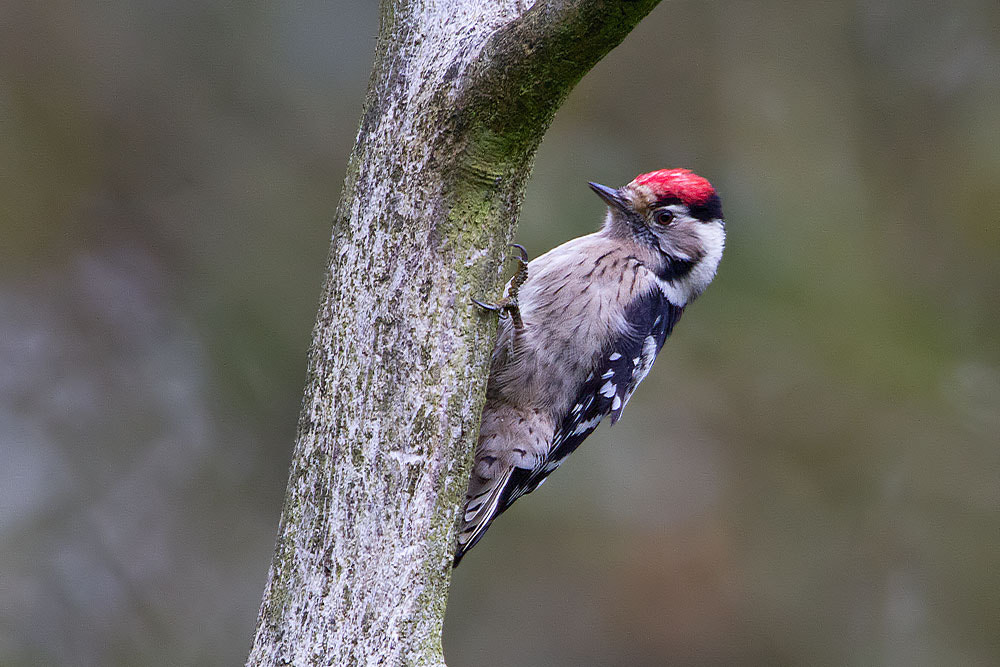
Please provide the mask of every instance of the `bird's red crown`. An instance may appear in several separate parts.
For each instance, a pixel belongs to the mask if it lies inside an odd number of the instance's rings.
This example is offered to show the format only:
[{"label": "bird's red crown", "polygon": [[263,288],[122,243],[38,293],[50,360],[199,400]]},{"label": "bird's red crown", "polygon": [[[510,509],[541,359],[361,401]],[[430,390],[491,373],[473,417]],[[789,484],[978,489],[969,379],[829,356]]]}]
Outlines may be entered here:
[{"label": "bird's red crown", "polygon": [[716,192],[709,181],[687,169],[681,168],[673,169],[663,169],[639,175],[633,180],[633,184],[649,188],[658,199],[674,197],[691,206],[707,203]]}]

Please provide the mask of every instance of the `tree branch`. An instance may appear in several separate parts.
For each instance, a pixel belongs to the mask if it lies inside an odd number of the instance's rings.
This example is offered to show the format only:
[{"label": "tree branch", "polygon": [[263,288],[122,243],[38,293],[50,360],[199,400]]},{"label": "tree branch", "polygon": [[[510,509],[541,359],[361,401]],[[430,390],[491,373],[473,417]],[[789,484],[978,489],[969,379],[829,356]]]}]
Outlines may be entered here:
[{"label": "tree branch", "polygon": [[524,148],[532,148],[531,137],[540,139],[556,111],[572,88],[600,59],[621,42],[634,26],[658,4],[659,0],[568,0],[561,2],[537,2],[529,11],[494,34],[467,77],[470,104],[480,124],[494,135],[512,140],[528,139]]}]

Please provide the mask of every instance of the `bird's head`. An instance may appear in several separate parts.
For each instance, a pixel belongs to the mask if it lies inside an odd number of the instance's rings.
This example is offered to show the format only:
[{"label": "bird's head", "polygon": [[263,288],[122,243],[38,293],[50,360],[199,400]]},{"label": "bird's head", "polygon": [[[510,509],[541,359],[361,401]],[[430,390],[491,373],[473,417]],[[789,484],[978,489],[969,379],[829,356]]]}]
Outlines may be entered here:
[{"label": "bird's head", "polygon": [[682,287],[687,300],[701,293],[714,276],[724,248],[725,230],[720,199],[709,181],[686,169],[663,169],[639,175],[624,187],[616,189],[594,183],[589,185],[609,206],[602,234],[630,240],[648,250],[654,266],[649,266],[664,280]]}]

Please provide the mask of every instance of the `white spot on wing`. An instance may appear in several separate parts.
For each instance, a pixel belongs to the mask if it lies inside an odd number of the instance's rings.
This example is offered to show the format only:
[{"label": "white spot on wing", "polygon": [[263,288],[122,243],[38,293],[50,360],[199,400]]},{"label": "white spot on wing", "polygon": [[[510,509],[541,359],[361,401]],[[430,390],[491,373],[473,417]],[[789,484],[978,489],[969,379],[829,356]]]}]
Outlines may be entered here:
[{"label": "white spot on wing", "polygon": [[616,387],[614,383],[609,380],[600,388],[599,393],[604,396],[609,398],[615,395],[616,391]]},{"label": "white spot on wing", "polygon": [[590,430],[598,425],[604,415],[599,415],[594,418],[580,423],[575,427],[571,434],[574,435],[578,435]]},{"label": "white spot on wing", "polygon": [[615,361],[621,358],[621,354],[617,352],[613,352],[609,357],[609,361]]},{"label": "white spot on wing", "polygon": [[649,372],[655,360],[657,349],[656,338],[651,335],[645,338],[643,342],[643,348],[640,357],[640,363],[634,371],[632,380],[626,392],[624,400],[626,405],[635,389],[646,376]]},{"label": "white spot on wing", "polygon": [[602,379],[606,379],[612,377],[614,374],[614,370],[610,369],[601,376]]},{"label": "white spot on wing", "polygon": [[618,410],[621,406],[621,399],[620,397],[616,395],[612,403],[612,410]]}]

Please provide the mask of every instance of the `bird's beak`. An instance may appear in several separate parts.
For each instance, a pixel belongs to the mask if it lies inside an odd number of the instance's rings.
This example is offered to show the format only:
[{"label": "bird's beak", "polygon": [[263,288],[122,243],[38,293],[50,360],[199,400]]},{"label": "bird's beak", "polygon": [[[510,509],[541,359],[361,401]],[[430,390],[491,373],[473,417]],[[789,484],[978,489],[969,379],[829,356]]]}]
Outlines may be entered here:
[{"label": "bird's beak", "polygon": [[590,181],[589,186],[594,192],[612,208],[616,208],[624,212],[630,212],[630,207],[628,203],[619,193],[619,191]]}]

